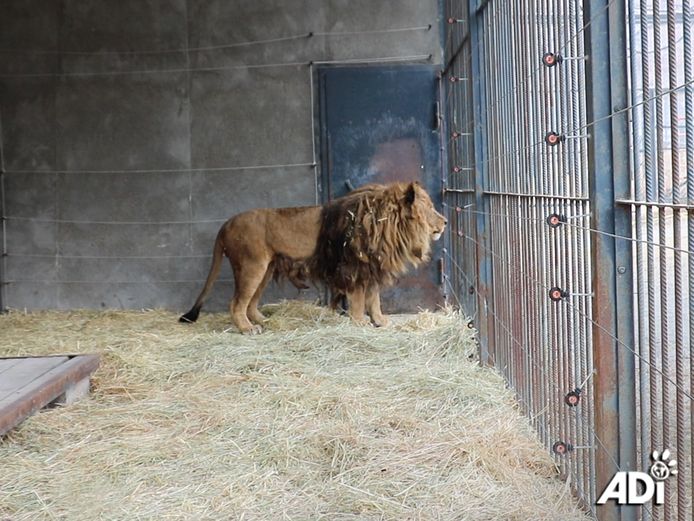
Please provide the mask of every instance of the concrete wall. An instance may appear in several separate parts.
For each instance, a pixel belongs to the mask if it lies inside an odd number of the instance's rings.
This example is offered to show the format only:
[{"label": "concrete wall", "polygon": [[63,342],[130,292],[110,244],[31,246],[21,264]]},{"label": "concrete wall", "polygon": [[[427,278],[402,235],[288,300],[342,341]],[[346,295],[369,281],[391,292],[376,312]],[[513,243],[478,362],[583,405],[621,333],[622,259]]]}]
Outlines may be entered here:
[{"label": "concrete wall", "polygon": [[[13,308],[136,308],[159,307],[184,310],[192,303],[207,273],[212,243],[220,223],[231,215],[253,207],[307,205],[316,201],[313,149],[311,87],[308,61],[362,59],[433,54],[433,62],[440,62],[439,0],[6,0],[0,3],[0,106],[5,172],[6,248],[3,305]],[[217,285],[209,309],[224,309],[234,286],[229,282]],[[271,288],[268,298],[297,295],[293,288]],[[431,30],[390,31],[432,24]],[[247,45],[241,43],[289,37],[297,38]],[[225,266],[222,277],[228,280],[232,272]],[[292,62],[296,65],[253,67]]]}]

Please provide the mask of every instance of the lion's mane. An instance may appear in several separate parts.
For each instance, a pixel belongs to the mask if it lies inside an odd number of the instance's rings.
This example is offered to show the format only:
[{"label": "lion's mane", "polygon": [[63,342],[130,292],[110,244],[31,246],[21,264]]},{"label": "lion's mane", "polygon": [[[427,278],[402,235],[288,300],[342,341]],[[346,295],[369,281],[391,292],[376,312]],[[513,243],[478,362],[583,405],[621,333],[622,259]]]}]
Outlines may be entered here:
[{"label": "lion's mane", "polygon": [[394,278],[402,274],[410,267],[415,267],[427,260],[430,252],[430,230],[422,210],[423,197],[429,197],[418,184],[395,183],[386,185],[366,185],[324,206],[321,218],[321,226],[315,252],[309,263],[312,277],[326,283],[329,287],[344,291],[349,291],[374,284],[381,286],[392,284]]}]

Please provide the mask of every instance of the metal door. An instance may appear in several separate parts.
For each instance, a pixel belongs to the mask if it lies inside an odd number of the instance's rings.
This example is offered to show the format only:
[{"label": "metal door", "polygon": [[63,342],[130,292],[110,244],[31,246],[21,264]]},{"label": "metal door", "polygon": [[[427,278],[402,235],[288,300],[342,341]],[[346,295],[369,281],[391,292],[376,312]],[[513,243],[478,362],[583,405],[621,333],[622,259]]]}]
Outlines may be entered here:
[{"label": "metal door", "polygon": [[[343,195],[351,189],[371,182],[418,181],[425,186],[437,208],[441,208],[440,135],[438,127],[438,84],[436,67],[429,65],[380,65],[372,66],[325,67],[318,70],[320,110],[320,147],[322,170],[322,192],[324,201]],[[441,290],[441,240],[433,246],[431,262],[400,278],[395,286],[382,292],[383,307],[388,312],[409,312],[424,308],[434,309],[443,302]]]}]

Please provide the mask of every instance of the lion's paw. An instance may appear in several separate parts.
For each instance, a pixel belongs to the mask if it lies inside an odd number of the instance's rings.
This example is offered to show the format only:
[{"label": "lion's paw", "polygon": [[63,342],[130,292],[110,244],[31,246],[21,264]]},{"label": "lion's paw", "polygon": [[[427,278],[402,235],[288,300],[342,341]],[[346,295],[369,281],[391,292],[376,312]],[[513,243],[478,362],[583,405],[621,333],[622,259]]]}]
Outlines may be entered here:
[{"label": "lion's paw", "polygon": [[365,317],[358,318],[352,317],[352,322],[357,326],[366,326],[370,325],[370,320]]},{"label": "lion's paw", "polygon": [[377,327],[387,327],[390,323],[389,319],[385,316],[382,315],[378,317],[374,317],[372,320],[374,326]]},{"label": "lion's paw", "polygon": [[255,335],[260,334],[263,332],[263,328],[259,325],[252,325],[252,326],[245,328],[241,329],[241,333],[245,335]]}]

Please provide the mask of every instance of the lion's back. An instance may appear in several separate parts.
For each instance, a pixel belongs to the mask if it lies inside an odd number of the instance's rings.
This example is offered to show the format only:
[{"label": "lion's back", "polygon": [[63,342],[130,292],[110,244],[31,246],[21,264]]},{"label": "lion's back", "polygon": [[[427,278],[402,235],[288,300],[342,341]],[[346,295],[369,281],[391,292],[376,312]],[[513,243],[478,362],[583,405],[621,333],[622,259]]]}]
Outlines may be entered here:
[{"label": "lion's back", "polygon": [[314,206],[285,208],[261,208],[246,211],[231,218],[224,225],[221,231],[226,249],[231,253],[237,252],[236,256],[270,257],[279,254],[298,259],[310,257],[314,250],[320,226],[320,207]]}]

